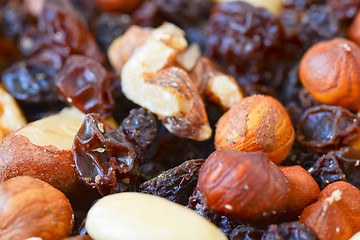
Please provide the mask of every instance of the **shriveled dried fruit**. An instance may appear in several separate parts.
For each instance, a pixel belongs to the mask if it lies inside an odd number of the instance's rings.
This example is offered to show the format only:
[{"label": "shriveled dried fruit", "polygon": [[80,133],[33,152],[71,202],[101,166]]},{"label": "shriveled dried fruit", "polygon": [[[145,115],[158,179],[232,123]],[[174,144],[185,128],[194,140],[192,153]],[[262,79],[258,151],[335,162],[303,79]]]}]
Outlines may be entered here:
[{"label": "shriveled dried fruit", "polygon": [[255,240],[262,239],[262,237],[265,231],[257,228],[245,225],[240,225],[234,229],[231,233],[230,238],[230,240]]},{"label": "shriveled dried fruit", "polygon": [[68,103],[76,107],[85,113],[98,113],[103,116],[108,118],[111,114],[114,103],[113,94],[110,75],[104,67],[94,59],[85,56],[77,55],[71,55],[66,61],[62,69],[56,77],[55,82],[57,89]]},{"label": "shriveled dried fruit", "polygon": [[197,182],[199,172],[205,160],[189,160],[178,166],[160,174],[160,175],[140,185],[141,192],[154,195],[160,196],[181,204],[186,205],[190,196],[193,192]]},{"label": "shriveled dried fruit", "polygon": [[102,120],[98,114],[87,114],[83,123],[75,137],[73,147],[73,152],[76,170],[79,177],[86,185],[97,188],[100,194],[105,195],[130,189],[134,185],[139,173],[138,170],[138,161],[136,153],[132,145],[128,142],[124,133],[119,129],[115,129]]},{"label": "shriveled dried fruit", "polygon": [[296,132],[297,136],[297,140],[300,145],[320,152],[326,152],[332,149],[338,149],[343,146],[348,144],[360,134],[360,118],[346,109],[341,107],[322,105],[310,108],[304,112],[302,116]]},{"label": "shriveled dried fruit", "polygon": [[287,239],[296,240],[317,240],[317,238],[311,230],[303,224],[299,222],[291,222],[287,223],[283,223],[278,225],[270,225],[268,229],[264,234],[261,239],[262,240],[289,240]]},{"label": "shriveled dried fruit", "polygon": [[8,2],[5,6],[0,9],[0,32],[5,36],[14,41],[17,40],[17,39],[23,30],[25,26],[25,23],[27,19],[27,14],[22,4],[22,1],[18,0],[11,0],[13,1],[8,1]]},{"label": "shriveled dried fruit", "polygon": [[345,0],[341,1],[335,0],[327,0],[327,5],[329,5],[334,12],[336,17],[340,20],[346,22],[350,21],[353,19],[360,8],[360,0]]}]

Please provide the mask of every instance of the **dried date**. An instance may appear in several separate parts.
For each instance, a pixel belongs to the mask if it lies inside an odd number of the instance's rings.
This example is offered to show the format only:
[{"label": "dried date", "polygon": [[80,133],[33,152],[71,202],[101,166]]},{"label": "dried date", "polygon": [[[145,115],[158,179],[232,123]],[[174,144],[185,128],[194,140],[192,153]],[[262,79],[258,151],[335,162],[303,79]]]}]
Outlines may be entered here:
[{"label": "dried date", "polygon": [[75,136],[73,147],[73,154],[77,173],[80,179],[87,185],[98,189],[99,193],[103,195],[111,194],[116,192],[129,191],[134,185],[139,175],[138,166],[138,161],[136,153],[132,145],[128,142],[124,133],[119,129],[115,129],[102,120],[99,114],[87,114],[83,123],[79,130]]},{"label": "dried date", "polygon": [[338,149],[348,144],[352,140],[359,136],[360,130],[360,118],[345,108],[334,106],[320,105],[307,109],[302,116],[299,124],[297,127],[296,136],[298,143],[303,147],[311,149],[316,151],[325,153],[330,150]]},{"label": "dried date", "polygon": [[140,185],[140,191],[144,193],[155,195],[163,197],[180,204],[186,205],[196,186],[199,173],[204,161],[205,160],[191,160],[187,161],[176,167],[168,170],[156,177],[147,181]]},{"label": "dried date", "polygon": [[56,75],[55,82],[56,86],[59,92],[68,103],[75,106],[85,113],[98,113],[104,117],[110,116],[113,108],[114,102],[113,91],[111,87],[111,79],[106,69],[99,63],[95,60],[85,56],[77,55],[71,55],[66,61],[61,71]]}]

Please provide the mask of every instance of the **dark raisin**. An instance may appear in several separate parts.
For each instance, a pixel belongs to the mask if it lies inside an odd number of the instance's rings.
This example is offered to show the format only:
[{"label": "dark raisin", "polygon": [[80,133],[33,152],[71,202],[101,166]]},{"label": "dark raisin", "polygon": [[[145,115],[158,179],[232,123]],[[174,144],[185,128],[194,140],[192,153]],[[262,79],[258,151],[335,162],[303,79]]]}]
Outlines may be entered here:
[{"label": "dark raisin", "polygon": [[283,6],[284,8],[288,8],[300,10],[303,10],[308,8],[312,5],[317,4],[325,4],[326,0],[283,0]]},{"label": "dark raisin", "polygon": [[360,118],[345,108],[334,106],[320,105],[307,109],[301,118],[299,125],[297,126],[296,137],[299,144],[303,147],[310,148],[316,151],[325,153],[329,150],[334,149],[338,149],[343,146],[348,144],[352,140],[356,138],[360,133]]},{"label": "dark raisin", "polygon": [[105,117],[110,116],[111,114],[114,102],[111,84],[111,79],[108,74],[106,69],[99,63],[95,60],[85,56],[77,55],[71,55],[66,61],[62,69],[56,77],[55,81],[57,89],[68,103],[75,106],[85,113],[91,113],[93,112],[98,113]]},{"label": "dark raisin", "polygon": [[140,109],[135,109],[131,110],[129,116],[125,118],[122,122],[120,127],[126,136],[128,141],[132,143],[138,155],[140,155],[141,159],[145,159],[145,160],[150,158],[155,154],[156,150],[156,144],[153,144],[157,134],[157,120],[154,114],[147,110],[142,108],[138,108]]},{"label": "dark raisin", "polygon": [[[37,27],[33,26],[27,26],[21,34],[19,38],[19,48],[24,55],[26,56],[30,56],[37,52],[42,51],[40,50],[47,48],[50,44],[51,46],[51,38],[47,35],[43,33],[40,32]],[[60,53],[65,50],[60,49]]]},{"label": "dark raisin", "polygon": [[[277,67],[282,66],[279,63],[281,50],[283,43],[283,33],[281,25],[277,18],[268,11],[263,8],[257,8],[247,3],[238,1],[217,4],[213,9],[208,24],[208,28],[206,42],[206,49],[207,55],[214,58],[227,67],[229,72],[238,76],[238,80],[241,85],[245,85],[251,83],[258,83],[263,81],[265,85],[275,86],[279,84],[275,79],[276,72],[278,71]],[[261,84],[258,91],[261,91]]]},{"label": "dark raisin", "polygon": [[212,5],[212,0],[155,0],[164,16],[166,17],[168,21],[172,22],[182,27],[193,25],[194,23],[199,21],[203,19],[207,19],[210,13]]},{"label": "dark raisin", "polygon": [[27,18],[27,15],[25,9],[24,10],[22,1],[18,0],[11,0],[1,9],[0,10],[0,32],[5,36],[12,40],[16,40],[22,32],[23,31],[25,22]]},{"label": "dark raisin", "polygon": [[158,176],[140,185],[140,191],[144,193],[155,195],[163,197],[180,204],[185,205],[188,203],[188,199],[192,194],[197,183],[199,172],[204,160],[189,160],[176,167],[171,169],[164,172]]},{"label": "dark raisin", "polygon": [[87,114],[83,123],[75,136],[73,147],[73,154],[77,173],[79,177],[86,185],[97,188],[100,194],[105,195],[111,194],[116,192],[129,191],[134,185],[138,176],[138,161],[136,153],[132,145],[128,142],[124,133],[119,129],[114,129],[109,125],[97,114]]},{"label": "dark raisin", "polygon": [[108,47],[109,47],[113,40],[120,36],[129,28],[131,19],[129,15],[117,13],[102,13],[96,20],[94,26],[94,31],[96,40],[99,44],[103,51],[107,51]]},{"label": "dark raisin", "polygon": [[22,56],[16,44],[8,39],[0,35],[0,75],[3,69],[7,67],[8,67],[14,62],[22,57]]},{"label": "dark raisin", "polygon": [[299,165],[303,167],[304,169],[308,169],[312,167],[314,165],[318,158],[319,158],[323,155],[321,153],[313,152],[308,152],[303,149],[300,148],[297,142],[294,142],[293,148],[292,149],[286,160],[281,164],[285,166]]},{"label": "dark raisin", "polygon": [[157,27],[161,25],[165,20],[166,22],[165,16],[161,13],[160,8],[156,3],[155,1],[145,1],[132,15],[132,25],[138,25],[144,27]]},{"label": "dark raisin", "polygon": [[223,215],[221,215],[210,210],[205,207],[202,199],[201,194],[197,189],[195,189],[192,195],[189,199],[189,201],[187,207],[194,210],[196,212],[207,219],[214,224],[219,227],[219,229],[223,232],[228,236],[230,236],[236,227],[237,227],[242,224],[236,220],[235,220]]},{"label": "dark raisin", "polygon": [[341,0],[343,1],[335,0],[327,0],[327,5],[329,5],[335,14],[336,17],[340,20],[344,22],[351,22],[351,20],[355,17],[357,12],[360,8],[360,0]]},{"label": "dark raisin", "polygon": [[95,13],[95,6],[94,1],[84,0],[71,0],[71,2],[75,9],[80,13],[81,13],[86,20],[89,21],[91,20]]},{"label": "dark raisin", "polygon": [[314,235],[310,229],[303,224],[299,222],[290,222],[288,223],[284,223],[277,225],[270,225],[267,231],[260,240],[317,240],[318,238]]},{"label": "dark raisin", "polygon": [[265,231],[261,229],[256,228],[251,226],[245,225],[240,225],[234,229],[231,233],[230,238],[230,240],[260,240],[263,235]]},{"label": "dark raisin", "polygon": [[58,70],[56,68],[56,62],[51,62],[52,58],[43,58],[41,62],[39,57],[35,57],[27,60],[19,61],[3,72],[2,81],[6,88],[15,99],[27,104],[35,104],[50,105],[60,102],[59,94],[56,90],[54,80],[56,74]]}]

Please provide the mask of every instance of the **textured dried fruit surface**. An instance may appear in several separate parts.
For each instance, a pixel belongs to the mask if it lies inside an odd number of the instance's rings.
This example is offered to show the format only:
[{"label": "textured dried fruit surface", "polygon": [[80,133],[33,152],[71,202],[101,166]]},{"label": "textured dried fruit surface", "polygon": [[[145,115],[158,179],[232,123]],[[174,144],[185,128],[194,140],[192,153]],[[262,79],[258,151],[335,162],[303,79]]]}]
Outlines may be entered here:
[{"label": "textured dried fruit surface", "polygon": [[[258,7],[262,7],[266,9],[276,15],[279,15],[282,9],[283,1],[284,0],[243,0],[241,1],[246,2],[254,6]],[[219,3],[224,2],[230,2],[233,0],[215,0],[215,2]]]},{"label": "textured dried fruit surface", "polygon": [[272,162],[268,158],[263,152],[254,152],[250,153],[233,150],[224,149],[216,151],[209,156],[200,171],[198,183],[199,191],[201,192],[205,206],[210,209],[222,214],[234,217],[241,221],[258,223],[267,221],[272,219],[283,212],[287,206],[290,188],[287,180],[285,176],[277,166]]},{"label": "textured dried fruit surface", "polygon": [[317,202],[307,207],[302,213],[299,221],[303,223],[311,229],[318,236],[320,240],[336,240],[348,239],[360,230],[360,203],[359,199],[360,194],[360,190],[348,183],[342,181],[338,181],[327,186],[321,193]]},{"label": "textured dried fruit surface", "polygon": [[115,129],[108,124],[97,114],[87,114],[75,137],[73,147],[73,154],[77,173],[79,177],[86,185],[97,188],[100,194],[105,195],[111,194],[115,192],[121,192],[130,189],[135,182],[138,176],[138,159],[135,151],[133,147],[127,139],[125,134],[119,129]]},{"label": "textured dried fruit surface", "polygon": [[[352,110],[360,110],[360,81],[358,69],[360,62],[360,48],[352,41],[342,38],[337,38],[330,41],[321,42],[315,45],[308,50],[303,57],[300,63],[299,73],[301,82],[309,92],[319,103],[331,105],[336,105],[346,107]],[[321,72],[317,70],[322,69]]]},{"label": "textured dried fruit surface", "polygon": [[62,239],[70,235],[73,227],[73,211],[69,202],[65,195],[47,183],[27,176],[21,176],[5,181],[0,184],[0,201],[1,205],[0,216],[0,239],[10,239],[19,240],[34,237],[38,237],[45,240],[51,240]]},{"label": "textured dried fruit surface", "polygon": [[90,209],[86,222],[86,228],[90,236],[95,239],[112,239],[116,236],[126,236],[126,239],[133,240],[139,239],[160,240],[166,240],[171,239],[178,240],[182,239],[197,240],[218,240],[227,239],[225,235],[214,225],[193,211],[182,206],[160,197],[146,194],[134,193],[120,193],[107,196],[101,199]]},{"label": "textured dried fruit surface", "polygon": [[262,240],[284,240],[288,239],[297,240],[317,240],[317,238],[311,230],[303,224],[299,222],[291,222],[287,223],[283,223],[278,225],[270,225],[268,229],[264,234],[261,239]]},{"label": "textured dried fruit surface", "polygon": [[273,162],[280,164],[286,158],[290,151],[295,137],[294,129],[289,116],[285,108],[279,101],[269,96],[261,95],[254,95],[243,99],[236,104],[220,118],[217,123],[215,135],[215,145],[216,149],[232,149],[249,152],[260,151],[264,152]]}]

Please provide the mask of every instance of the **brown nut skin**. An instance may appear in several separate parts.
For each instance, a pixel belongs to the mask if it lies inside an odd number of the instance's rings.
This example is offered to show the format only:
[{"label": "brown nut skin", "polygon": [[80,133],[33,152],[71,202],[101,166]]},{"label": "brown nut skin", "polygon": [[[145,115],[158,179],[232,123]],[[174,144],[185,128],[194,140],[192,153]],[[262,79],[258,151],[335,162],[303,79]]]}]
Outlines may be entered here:
[{"label": "brown nut skin", "polygon": [[244,98],[237,103],[219,119],[216,126],[215,139],[215,149],[231,149],[248,152],[263,151],[274,163],[279,164],[286,158],[290,151],[295,137],[294,129],[289,116],[285,108],[279,101],[272,97],[263,95],[256,95]]},{"label": "brown nut skin", "polygon": [[360,12],[358,12],[353,21],[351,25],[348,30],[347,35],[349,39],[350,39],[359,45],[360,43]]},{"label": "brown nut skin", "polygon": [[31,177],[25,176],[20,176],[8,180],[0,184],[0,239],[22,240],[32,237],[39,237],[44,240],[51,240],[62,239],[70,235],[73,228],[73,211],[69,202],[64,194],[47,183]]},{"label": "brown nut skin", "polygon": [[318,201],[311,205],[305,208],[300,217],[299,221],[303,223],[311,229],[317,235],[320,240],[347,240],[357,232],[360,231],[360,190],[350,184],[343,181],[339,181],[328,185],[326,188],[321,191]]},{"label": "brown nut skin", "polygon": [[318,43],[311,47],[305,54],[300,62],[299,71],[300,80],[304,86],[314,98],[318,102],[322,104],[332,105],[336,105],[348,108],[351,110],[360,110],[360,71],[358,70],[360,67],[360,47],[352,41],[342,38],[335,38],[335,39]]},{"label": "brown nut skin", "polygon": [[284,211],[287,205],[290,188],[287,179],[278,166],[268,159],[268,158],[263,152],[244,152],[226,149],[222,149],[214,152],[208,157],[200,171],[198,182],[198,187],[206,207],[221,214],[227,215],[235,218],[243,222],[254,223],[264,223],[273,219]]},{"label": "brown nut skin", "polygon": [[289,183],[290,187],[290,192],[288,205],[286,211],[286,216],[289,217],[289,215],[295,217],[299,216],[305,207],[317,201],[318,197],[320,193],[320,189],[318,185],[314,179],[305,169],[298,165],[293,166],[280,166],[281,171],[283,172],[287,179]]}]

